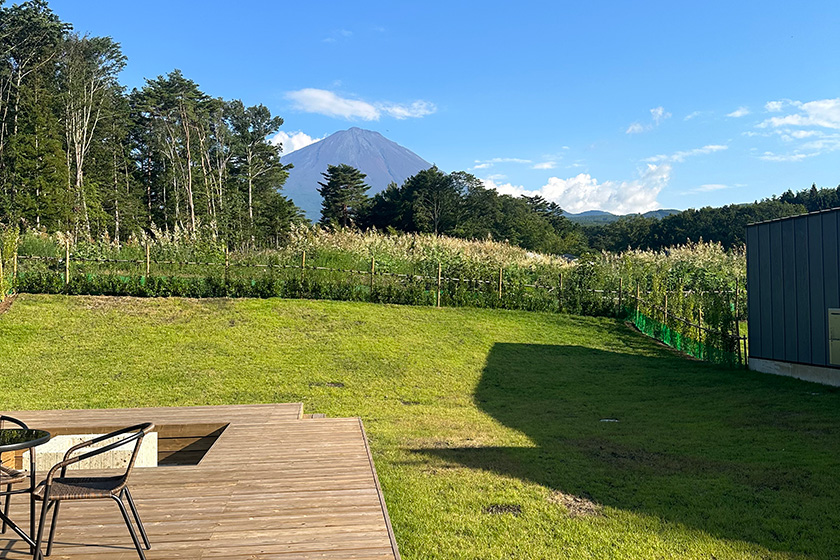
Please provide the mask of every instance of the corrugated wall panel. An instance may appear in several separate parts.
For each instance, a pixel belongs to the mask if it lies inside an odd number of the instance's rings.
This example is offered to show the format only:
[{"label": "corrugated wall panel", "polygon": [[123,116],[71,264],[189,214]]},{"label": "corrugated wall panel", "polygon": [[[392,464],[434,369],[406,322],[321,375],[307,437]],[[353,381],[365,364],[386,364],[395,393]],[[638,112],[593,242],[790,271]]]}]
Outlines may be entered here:
[{"label": "corrugated wall panel", "polygon": [[746,231],[747,249],[746,255],[747,265],[747,299],[749,328],[748,329],[748,341],[750,354],[756,356],[762,356],[762,350],[760,332],[762,310],[759,297],[759,283],[758,262],[759,258],[758,227],[748,227]]},{"label": "corrugated wall panel", "polygon": [[770,252],[769,256],[770,264],[770,302],[772,326],[772,358],[778,360],[786,360],[784,309],[785,311],[785,294],[783,282],[783,267],[782,222],[772,222],[769,229],[770,237]]},{"label": "corrugated wall panel", "polygon": [[808,249],[808,220],[804,217],[791,220],[794,224],[795,238],[794,242],[796,267],[795,271],[796,279],[796,287],[795,291],[796,299],[798,329],[797,334],[797,361],[804,363],[811,363],[811,347],[809,334],[811,319]]},{"label": "corrugated wall panel", "polygon": [[783,271],[783,291],[785,295],[784,306],[784,359],[790,361],[798,361],[798,337],[796,308],[797,304],[796,273],[795,232],[794,220],[781,221],[782,250],[781,251]]},{"label": "corrugated wall panel", "polygon": [[763,310],[760,323],[761,328],[760,333],[762,352],[761,356],[769,359],[773,359],[773,321],[771,268],[770,231],[769,227],[758,228],[758,236],[759,258],[758,262],[759,280],[759,304]]},{"label": "corrugated wall panel", "polygon": [[828,308],[840,308],[840,208],[827,211],[751,225],[747,229],[747,256],[750,353],[752,357],[823,366],[829,366],[828,322]]},{"label": "corrugated wall panel", "polygon": [[830,364],[830,350],[828,340],[828,316],[827,309],[840,307],[840,302],[836,288],[840,282],[840,270],[838,270],[838,223],[836,214],[824,214],[822,219],[823,239],[823,256],[824,278],[823,288],[824,296],[824,303],[823,318],[825,326],[825,333],[826,349],[825,358],[826,364]]},{"label": "corrugated wall panel", "polygon": [[809,281],[811,301],[811,323],[810,330],[812,359],[810,363],[817,365],[827,365],[827,336],[826,327],[827,315],[824,297],[822,218],[822,214],[808,215],[809,243]]}]

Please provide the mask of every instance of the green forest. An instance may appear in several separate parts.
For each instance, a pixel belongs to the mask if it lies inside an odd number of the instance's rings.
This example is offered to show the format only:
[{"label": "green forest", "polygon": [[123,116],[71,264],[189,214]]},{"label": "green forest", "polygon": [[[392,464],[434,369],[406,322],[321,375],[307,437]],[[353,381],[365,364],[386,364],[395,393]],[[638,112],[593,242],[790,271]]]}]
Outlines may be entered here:
[{"label": "green forest", "polygon": [[[291,224],[306,222],[298,208],[282,192],[290,167],[281,161],[282,147],[269,141],[284,122],[263,105],[248,106],[239,101],[214,97],[176,69],[148,80],[142,88],[129,91],[117,80],[127,61],[115,39],[78,34],[41,0],[32,0],[11,6],[0,3],[0,222],[23,231],[67,232],[75,239],[122,242],[136,236],[175,233],[189,239],[210,239],[233,248],[279,247],[287,242]],[[480,180],[467,172],[446,173],[434,167],[369,197],[362,173],[342,164],[323,171],[324,182],[312,186],[324,195],[322,226],[436,234],[471,239],[503,240],[540,253],[579,254],[592,250],[658,249],[697,240],[720,242],[726,248],[742,245],[744,224],[840,205],[840,188],[791,191],[756,203],[686,211],[661,219],[627,216],[611,224],[583,226],[566,219],[560,206],[539,197],[512,197],[484,187]],[[350,183],[332,175],[340,171],[353,177]]]}]

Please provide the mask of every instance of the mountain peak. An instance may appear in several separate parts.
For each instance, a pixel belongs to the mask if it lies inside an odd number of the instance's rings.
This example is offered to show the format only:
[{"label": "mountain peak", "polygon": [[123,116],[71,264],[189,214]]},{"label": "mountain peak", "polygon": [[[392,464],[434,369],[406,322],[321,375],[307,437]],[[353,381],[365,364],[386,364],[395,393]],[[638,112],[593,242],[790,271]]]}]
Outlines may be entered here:
[{"label": "mountain peak", "polygon": [[283,156],[281,162],[294,164],[284,188],[284,193],[303,209],[309,219],[316,221],[320,216],[321,197],[317,191],[318,182],[322,181],[328,165],[346,164],[358,169],[367,176],[365,181],[371,187],[367,194],[371,196],[383,190],[392,182],[400,184],[419,171],[430,168],[430,164],[416,154],[383,136],[379,132],[353,127],[333,133],[320,141]]}]

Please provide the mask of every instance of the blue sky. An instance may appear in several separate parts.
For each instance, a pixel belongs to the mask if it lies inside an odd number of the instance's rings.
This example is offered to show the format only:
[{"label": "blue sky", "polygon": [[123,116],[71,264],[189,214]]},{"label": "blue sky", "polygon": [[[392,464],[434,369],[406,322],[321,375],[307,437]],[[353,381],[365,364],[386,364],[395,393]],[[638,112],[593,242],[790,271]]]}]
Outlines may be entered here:
[{"label": "blue sky", "polygon": [[621,213],[662,208],[684,208],[752,201],[791,189],[840,185],[840,1],[574,2],[369,2],[145,1],[53,0],[49,6],[80,33],[111,36],[121,44],[129,62],[120,79],[129,89],[178,68],[210,95],[266,106],[285,119],[282,137],[288,150],[353,125],[378,131],[446,171],[467,170],[506,193],[540,193],[573,212],[600,209]]}]

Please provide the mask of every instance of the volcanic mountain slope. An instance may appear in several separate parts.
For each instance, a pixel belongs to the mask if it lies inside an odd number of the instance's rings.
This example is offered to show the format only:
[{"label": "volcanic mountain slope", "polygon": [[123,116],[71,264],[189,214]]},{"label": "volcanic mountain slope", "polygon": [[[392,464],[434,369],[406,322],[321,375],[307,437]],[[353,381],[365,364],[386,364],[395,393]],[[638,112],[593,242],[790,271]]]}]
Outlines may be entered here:
[{"label": "volcanic mountain slope", "polygon": [[348,130],[339,131],[317,142],[282,157],[282,163],[294,165],[282,192],[292,199],[296,205],[302,208],[310,220],[317,221],[320,217],[321,197],[317,190],[328,165],[346,164],[356,168],[367,175],[365,182],[372,188],[366,193],[370,196],[385,189],[391,181],[401,185],[404,180],[422,170],[429,169],[432,165],[414,153],[376,132],[353,127]]}]

